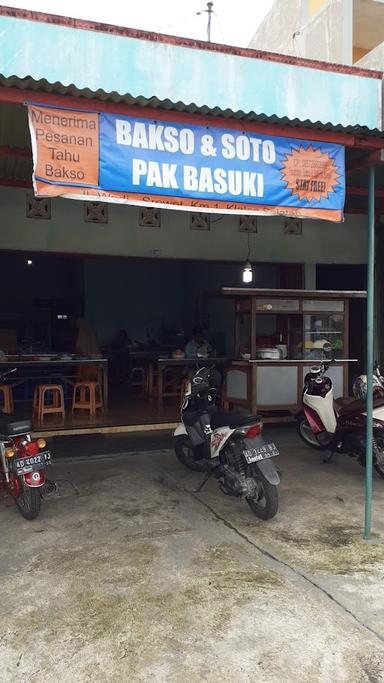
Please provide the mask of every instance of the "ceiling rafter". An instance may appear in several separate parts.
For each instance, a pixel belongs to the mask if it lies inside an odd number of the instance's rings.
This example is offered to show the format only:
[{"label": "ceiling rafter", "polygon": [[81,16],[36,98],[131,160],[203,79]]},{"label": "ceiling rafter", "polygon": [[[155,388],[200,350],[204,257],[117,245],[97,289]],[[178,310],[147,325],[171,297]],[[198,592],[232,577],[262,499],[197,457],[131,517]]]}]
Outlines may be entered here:
[{"label": "ceiling rafter", "polygon": [[31,148],[14,147],[6,145],[0,145],[0,157],[11,157],[31,160],[32,156]]}]

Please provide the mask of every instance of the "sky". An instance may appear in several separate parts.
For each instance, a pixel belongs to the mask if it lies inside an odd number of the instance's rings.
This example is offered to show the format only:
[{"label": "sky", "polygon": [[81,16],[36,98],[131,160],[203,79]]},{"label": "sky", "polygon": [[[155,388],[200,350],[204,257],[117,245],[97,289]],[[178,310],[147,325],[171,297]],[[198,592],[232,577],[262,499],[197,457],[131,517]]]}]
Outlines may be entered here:
[{"label": "sky", "polygon": [[[205,40],[207,35],[207,3],[203,0],[108,0],[103,2],[95,0],[23,0],[19,2],[10,0],[4,3],[9,6],[86,19],[129,27]],[[216,42],[247,47],[258,27],[273,4],[274,0],[214,0],[213,7],[211,41]]]}]

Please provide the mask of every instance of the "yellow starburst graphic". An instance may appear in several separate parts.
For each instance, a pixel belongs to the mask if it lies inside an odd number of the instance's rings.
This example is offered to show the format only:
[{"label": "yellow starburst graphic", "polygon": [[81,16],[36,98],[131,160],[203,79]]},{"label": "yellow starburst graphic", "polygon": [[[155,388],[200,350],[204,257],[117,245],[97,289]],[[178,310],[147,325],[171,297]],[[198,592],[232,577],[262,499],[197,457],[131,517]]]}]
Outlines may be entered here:
[{"label": "yellow starburst graphic", "polygon": [[286,155],[283,166],[281,170],[283,178],[290,190],[302,200],[310,201],[315,200],[319,201],[333,192],[335,187],[338,183],[339,174],[335,162],[331,156],[319,148],[316,148],[311,145],[307,147],[301,146],[299,148],[293,149],[291,153]]}]

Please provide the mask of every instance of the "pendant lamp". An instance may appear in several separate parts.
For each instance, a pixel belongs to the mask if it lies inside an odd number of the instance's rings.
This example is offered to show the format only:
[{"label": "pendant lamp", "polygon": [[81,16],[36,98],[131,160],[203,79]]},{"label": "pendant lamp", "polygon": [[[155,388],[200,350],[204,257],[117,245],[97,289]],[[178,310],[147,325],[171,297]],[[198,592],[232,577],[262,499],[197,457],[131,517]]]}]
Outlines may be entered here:
[{"label": "pendant lamp", "polygon": [[244,264],[242,274],[242,279],[243,283],[247,284],[251,283],[253,279],[253,275],[252,266],[250,260],[250,235],[251,234],[247,233],[247,237],[248,251],[246,262]]}]

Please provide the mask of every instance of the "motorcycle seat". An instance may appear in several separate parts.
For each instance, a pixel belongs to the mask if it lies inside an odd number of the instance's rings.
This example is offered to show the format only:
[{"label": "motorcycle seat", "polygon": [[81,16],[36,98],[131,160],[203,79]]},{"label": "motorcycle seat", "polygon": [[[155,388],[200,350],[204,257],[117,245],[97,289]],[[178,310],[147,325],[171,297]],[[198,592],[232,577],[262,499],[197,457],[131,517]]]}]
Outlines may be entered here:
[{"label": "motorcycle seat", "polygon": [[218,412],[211,416],[211,427],[214,429],[221,427],[228,427],[231,429],[241,426],[249,425],[257,423],[261,421],[261,415],[247,415],[236,413],[230,413]]},{"label": "motorcycle seat", "polygon": [[[342,406],[339,412],[343,414],[350,412],[359,412],[366,413],[366,404],[364,401],[357,399],[351,399],[349,402]],[[383,406],[384,406],[384,398],[377,398],[373,400],[373,408],[377,408]]]},{"label": "motorcycle seat", "polygon": [[345,407],[356,400],[355,398],[351,397],[339,397],[334,400],[335,407],[338,409],[344,408]]},{"label": "motorcycle seat", "polygon": [[361,412],[365,411],[365,403],[362,401],[358,399],[352,399],[348,402],[343,403],[340,407],[340,411],[339,412],[344,414],[347,412]]},{"label": "motorcycle seat", "polygon": [[7,437],[18,436],[25,434],[31,431],[32,425],[30,420],[26,419],[15,420],[15,417],[2,415],[0,417],[0,434]]}]

